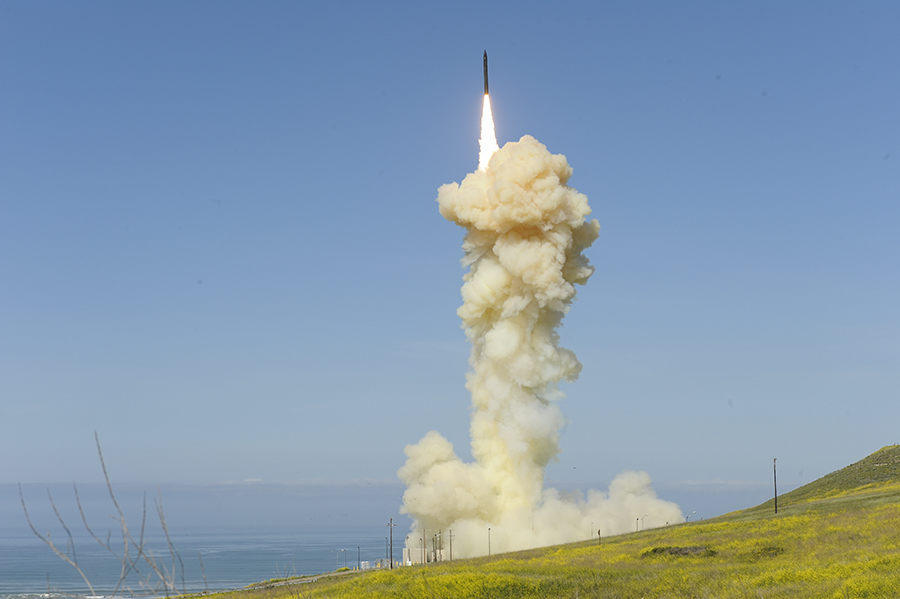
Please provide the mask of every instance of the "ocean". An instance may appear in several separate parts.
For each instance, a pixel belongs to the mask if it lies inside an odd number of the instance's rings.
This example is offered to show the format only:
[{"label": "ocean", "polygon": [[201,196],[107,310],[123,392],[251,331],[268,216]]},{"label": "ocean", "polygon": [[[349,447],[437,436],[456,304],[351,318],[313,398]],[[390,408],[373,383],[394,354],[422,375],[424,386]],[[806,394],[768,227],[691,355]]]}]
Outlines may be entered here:
[{"label": "ocean", "polygon": [[[181,559],[173,558],[163,537],[150,538],[147,544],[168,573],[174,572],[177,593],[234,589],[273,578],[333,571],[341,567],[355,568],[367,561],[372,568],[389,552],[386,527],[364,527],[348,529],[307,529],[300,531],[203,529],[173,534],[171,540]],[[32,533],[19,532],[0,535],[0,599],[83,598],[91,596],[91,590],[74,567],[66,563]],[[107,597],[113,593],[121,573],[121,562],[89,536],[80,532],[74,539],[75,558],[93,586],[93,595]],[[162,596],[165,590],[142,587],[138,576],[130,574],[125,589],[119,589],[118,596]],[[394,530],[394,559],[399,562],[406,535]],[[121,535],[111,537],[112,547],[121,548]],[[145,562],[139,565],[142,575],[153,574]],[[66,538],[53,537],[65,552]]]},{"label": "ocean", "polygon": [[[341,567],[355,568],[363,562],[372,564],[385,558],[389,521],[393,518],[394,559],[399,561],[412,520],[398,513],[404,488],[399,481],[304,482],[300,483],[243,483],[147,486],[132,484],[114,485],[116,497],[133,536],[138,538],[146,500],[146,542],[171,577],[173,561],[155,508],[164,504],[167,526],[180,559],[174,559],[174,576],[177,591],[230,590],[273,578],[329,572]],[[54,504],[74,538],[74,557],[90,581],[95,595],[110,597],[121,574],[121,561],[90,537],[84,526],[72,484],[27,484],[20,486],[0,483],[0,599],[81,598],[91,595],[90,589],[74,567],[66,563],[30,531],[22,504],[24,499],[32,523],[42,535],[49,531],[55,544],[67,552],[67,535],[53,510]],[[80,502],[90,527],[105,539],[109,533],[112,546],[121,555],[121,534],[106,484],[78,484]],[[118,596],[144,595],[161,596],[165,591],[143,588],[140,579],[132,573]],[[138,565],[143,576],[153,573],[144,562]]]}]

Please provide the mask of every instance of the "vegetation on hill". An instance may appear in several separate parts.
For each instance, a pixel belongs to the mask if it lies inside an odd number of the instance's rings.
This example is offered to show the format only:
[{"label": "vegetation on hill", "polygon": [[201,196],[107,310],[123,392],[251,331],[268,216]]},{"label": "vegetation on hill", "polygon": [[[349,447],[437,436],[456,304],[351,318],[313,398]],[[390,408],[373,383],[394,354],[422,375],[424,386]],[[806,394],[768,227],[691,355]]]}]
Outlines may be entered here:
[{"label": "vegetation on hill", "polygon": [[292,585],[232,593],[222,599],[348,598],[352,597],[471,598],[661,598],[700,597],[737,598],[888,597],[900,594],[900,446],[887,447],[850,466],[785,495],[776,514],[770,504],[712,519],[603,539],[603,543],[586,542],[473,559],[372,572],[294,581]]},{"label": "vegetation on hill", "polygon": [[[781,503],[799,502],[835,496],[842,492],[864,488],[870,485],[900,481],[900,445],[892,445],[884,447],[863,459],[844,468],[822,477],[779,498]],[[772,505],[773,502],[768,502],[762,506]]]}]

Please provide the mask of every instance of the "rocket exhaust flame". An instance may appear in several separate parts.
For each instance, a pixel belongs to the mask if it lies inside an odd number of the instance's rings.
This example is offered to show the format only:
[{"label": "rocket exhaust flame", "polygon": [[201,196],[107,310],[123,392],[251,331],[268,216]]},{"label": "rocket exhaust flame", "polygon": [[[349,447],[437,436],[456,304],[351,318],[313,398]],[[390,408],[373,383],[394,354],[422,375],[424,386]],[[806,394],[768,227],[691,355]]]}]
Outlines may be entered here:
[{"label": "rocket exhaust flame", "polygon": [[489,161],[491,157],[499,148],[496,138],[494,125],[493,121],[488,88],[488,71],[487,54],[485,50],[483,59],[484,73],[484,92],[483,111],[481,125],[481,136],[479,140],[479,165],[478,169],[482,171],[486,170]]},{"label": "rocket exhaust flame", "polygon": [[494,126],[489,95],[484,95],[483,111],[481,125],[481,137],[479,140],[479,163],[478,170],[485,171],[492,156],[499,149],[495,134]]},{"label": "rocket exhaust flame", "polygon": [[408,459],[397,475],[407,484],[402,511],[415,519],[409,545],[416,548],[424,530],[452,530],[456,555],[462,557],[487,554],[484,531],[492,528],[494,553],[586,539],[596,535],[592,522],[604,536],[630,531],[635,519],[646,515],[649,526],[682,521],[678,506],[656,498],[646,473],[626,472],[616,477],[607,492],[591,491],[586,498],[563,499],[557,490],[543,487],[545,467],[560,454],[559,440],[564,418],[556,403],[564,396],[557,388],[559,381],[575,381],[582,367],[572,351],[559,347],[558,329],[574,298],[577,284],[585,284],[594,271],[583,254],[599,236],[599,222],[586,219],[591,212],[586,196],[566,185],[573,171],[563,155],[554,155],[529,135],[498,149],[494,133],[489,98],[485,94],[479,169],[457,183],[440,186],[437,199],[441,215],[466,229],[464,265],[470,266],[462,287],[463,305],[457,310],[472,347],[467,385],[472,397],[471,448],[475,463],[462,463],[447,440],[434,430],[405,450]]}]

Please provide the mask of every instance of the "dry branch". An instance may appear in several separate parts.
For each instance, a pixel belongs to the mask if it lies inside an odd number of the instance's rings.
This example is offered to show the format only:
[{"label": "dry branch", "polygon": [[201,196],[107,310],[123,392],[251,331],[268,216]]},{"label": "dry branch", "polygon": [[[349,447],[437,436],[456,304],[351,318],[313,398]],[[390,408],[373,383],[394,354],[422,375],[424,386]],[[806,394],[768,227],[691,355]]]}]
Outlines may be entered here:
[{"label": "dry branch", "polygon": [[[137,540],[133,535],[114,492],[108,473],[97,433],[95,431],[95,441],[107,489],[116,512],[111,518],[117,522],[121,535],[121,548],[119,552],[112,545],[112,531],[108,533],[105,540],[98,536],[88,522],[78,492],[77,485],[73,484],[76,502],[83,524],[89,535],[121,563],[121,571],[112,596],[124,589],[134,592],[127,584],[128,574],[135,573],[143,590],[158,593],[161,589],[167,597],[176,592],[176,573],[180,570],[183,595],[185,590],[184,564],[170,537],[163,508],[161,493],[156,506],[158,515],[172,562],[171,570],[145,545],[146,515],[146,493],[144,497],[140,530]],[[56,516],[67,536],[67,551],[63,552],[53,541],[49,529],[46,536],[39,533],[31,520],[20,484],[19,493],[26,519],[33,533],[64,561],[74,567],[87,585],[93,597],[97,595],[88,577],[77,562],[74,539],[48,490],[49,501]],[[140,571],[141,564],[151,570],[145,574]]]}]

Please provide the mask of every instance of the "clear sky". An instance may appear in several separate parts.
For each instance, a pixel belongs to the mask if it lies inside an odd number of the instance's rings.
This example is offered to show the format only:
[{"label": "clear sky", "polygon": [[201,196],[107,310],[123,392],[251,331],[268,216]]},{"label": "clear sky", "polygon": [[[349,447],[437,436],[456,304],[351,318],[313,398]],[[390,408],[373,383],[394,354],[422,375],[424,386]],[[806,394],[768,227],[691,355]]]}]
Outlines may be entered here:
[{"label": "clear sky", "polygon": [[774,456],[786,489],[805,483],[900,440],[900,34],[897,2],[462,3],[0,2],[0,484],[101,481],[92,434],[98,431],[114,479],[135,484],[391,480],[404,461],[403,448],[434,428],[468,457],[467,345],[458,317],[463,232],[437,214],[436,189],[476,169],[482,97],[482,51],[489,51],[491,96],[499,143],[531,134],[575,167],[570,185],[587,195],[602,229],[588,255],[597,270],[565,319],[561,344],[574,350],[585,367],[578,383],[565,385],[563,454],[547,471],[548,484],[603,486],[622,470],[645,470],[664,491],[705,485],[719,489],[768,488]]}]

